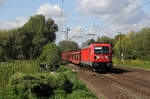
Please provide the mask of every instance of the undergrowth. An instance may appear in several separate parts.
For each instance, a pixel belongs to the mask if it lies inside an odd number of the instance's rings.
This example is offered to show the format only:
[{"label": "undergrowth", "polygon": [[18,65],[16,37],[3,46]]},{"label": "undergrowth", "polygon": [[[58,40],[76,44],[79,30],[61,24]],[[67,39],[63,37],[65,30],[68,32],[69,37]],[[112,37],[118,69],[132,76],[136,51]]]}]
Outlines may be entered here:
[{"label": "undergrowth", "polygon": [[96,97],[86,86],[82,81],[78,80],[76,73],[64,66],[61,66],[52,73],[48,71],[40,70],[39,65],[36,61],[16,61],[14,62],[8,63],[4,63],[0,64],[0,99],[46,99],[96,99]]}]

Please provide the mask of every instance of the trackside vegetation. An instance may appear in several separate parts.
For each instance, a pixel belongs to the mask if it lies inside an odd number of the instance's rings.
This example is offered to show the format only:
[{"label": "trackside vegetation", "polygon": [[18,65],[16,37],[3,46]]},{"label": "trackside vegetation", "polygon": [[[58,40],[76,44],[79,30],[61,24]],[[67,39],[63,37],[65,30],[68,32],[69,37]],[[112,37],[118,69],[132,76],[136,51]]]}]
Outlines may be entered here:
[{"label": "trackside vegetation", "polygon": [[114,65],[119,66],[124,66],[136,68],[143,69],[150,70],[150,61],[136,60],[127,60],[121,61],[118,59],[113,59],[113,61]]},{"label": "trackside vegetation", "polygon": [[[25,25],[16,29],[10,30],[0,30],[0,99],[86,99],[97,99],[97,98],[86,86],[86,84],[79,80],[78,79],[76,73],[69,69],[64,65],[62,67],[61,56],[62,49],[54,43],[54,42],[56,38],[56,32],[58,31],[58,27],[55,23],[53,19],[49,18],[47,19],[42,15],[36,15],[31,17]],[[75,43],[77,48],[79,46],[74,42],[69,43],[74,47]],[[41,64],[44,64],[44,67],[41,66]]]},{"label": "trackside vegetation", "polygon": [[[150,28],[147,27],[137,32],[135,32],[132,30],[128,33],[127,34],[125,33],[118,34],[115,38],[111,38],[106,36],[99,37],[97,40],[97,42],[109,42],[112,46],[113,54],[112,54],[114,59],[113,60],[114,65],[128,66],[137,68],[150,69]],[[121,58],[122,60],[122,61],[120,60]]]},{"label": "trackside vegetation", "polygon": [[97,39],[99,40],[96,41],[101,42],[108,42],[112,45],[113,51],[113,56],[118,59],[120,59],[120,54],[122,54],[123,59],[128,60],[150,60],[150,42],[149,44],[150,40],[150,28],[143,28],[141,31],[135,32],[133,30],[128,33],[124,33],[118,34],[115,38],[111,38],[106,36],[103,36]]},{"label": "trackside vegetation", "polygon": [[[84,99],[82,98],[91,99],[97,99],[97,98],[86,86],[82,81],[78,80],[76,73],[69,69],[65,66],[60,65],[60,54],[59,47],[54,44],[55,43],[51,43],[49,44],[44,46],[43,52],[42,53],[40,57],[36,60],[31,60],[24,61],[22,60],[20,61],[4,62],[0,64],[0,99],[37,99],[41,98],[48,99]],[[45,62],[48,66],[47,70],[42,70],[39,66],[40,61],[41,62]],[[59,57],[54,57],[57,56]]]},{"label": "trackside vegetation", "polygon": [[13,63],[1,64],[0,67],[0,75],[4,75],[0,77],[0,99],[37,99],[41,98],[48,99],[84,99],[82,98],[91,99],[97,99],[95,95],[88,89],[87,89],[85,84],[82,81],[78,80],[76,73],[72,71],[65,66],[61,66],[58,68],[56,70],[54,74],[47,71],[43,71],[38,68],[38,65],[34,62],[28,61],[24,61],[23,64],[19,64],[23,62],[22,61],[18,62],[18,61]]}]

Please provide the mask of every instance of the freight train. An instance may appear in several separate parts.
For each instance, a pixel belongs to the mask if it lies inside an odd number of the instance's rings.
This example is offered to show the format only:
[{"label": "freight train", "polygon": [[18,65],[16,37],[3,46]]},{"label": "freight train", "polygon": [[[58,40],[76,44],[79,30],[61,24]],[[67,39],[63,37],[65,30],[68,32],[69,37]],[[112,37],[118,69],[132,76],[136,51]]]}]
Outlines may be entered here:
[{"label": "freight train", "polygon": [[111,45],[108,43],[104,43],[100,42],[98,43],[94,43],[89,46],[82,48],[77,51],[69,52],[65,52],[61,54],[62,59],[73,63],[76,64],[77,64],[81,66],[85,66],[92,70],[92,71],[107,70],[111,69],[113,67],[112,58],[112,52]]}]

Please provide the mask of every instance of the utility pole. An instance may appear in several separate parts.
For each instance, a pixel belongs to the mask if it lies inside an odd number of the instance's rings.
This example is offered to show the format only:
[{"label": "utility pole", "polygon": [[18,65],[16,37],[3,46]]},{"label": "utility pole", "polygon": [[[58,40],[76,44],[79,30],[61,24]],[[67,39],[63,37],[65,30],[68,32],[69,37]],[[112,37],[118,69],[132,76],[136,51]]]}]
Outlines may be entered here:
[{"label": "utility pole", "polygon": [[67,26],[66,29],[66,39],[68,42],[68,33],[71,29],[70,30]]},{"label": "utility pole", "polygon": [[61,4],[62,2],[61,9],[62,7],[61,15],[63,18],[64,12],[63,14],[64,5],[63,7],[64,3],[64,0],[62,0]]},{"label": "utility pole", "polygon": [[66,28],[66,31],[61,31],[59,32],[64,32],[65,34],[65,40],[68,41],[68,33],[71,29],[70,30],[67,26]]},{"label": "utility pole", "polygon": [[120,36],[120,62],[121,60],[122,51],[121,44],[121,32],[118,32]]}]

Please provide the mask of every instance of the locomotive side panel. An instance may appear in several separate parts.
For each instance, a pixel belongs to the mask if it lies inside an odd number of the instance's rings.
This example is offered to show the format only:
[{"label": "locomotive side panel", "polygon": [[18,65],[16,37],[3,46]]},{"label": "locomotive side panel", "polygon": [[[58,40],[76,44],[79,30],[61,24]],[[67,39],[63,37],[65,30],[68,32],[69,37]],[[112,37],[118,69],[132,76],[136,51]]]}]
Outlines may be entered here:
[{"label": "locomotive side panel", "polygon": [[81,63],[84,64],[88,64],[89,60],[89,53],[88,48],[84,49],[81,49]]}]

